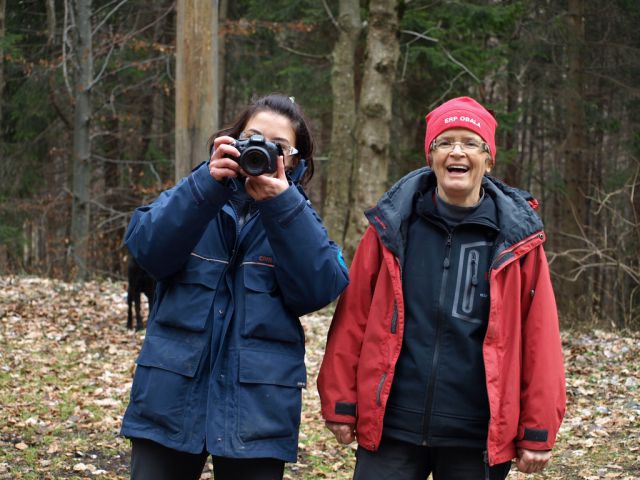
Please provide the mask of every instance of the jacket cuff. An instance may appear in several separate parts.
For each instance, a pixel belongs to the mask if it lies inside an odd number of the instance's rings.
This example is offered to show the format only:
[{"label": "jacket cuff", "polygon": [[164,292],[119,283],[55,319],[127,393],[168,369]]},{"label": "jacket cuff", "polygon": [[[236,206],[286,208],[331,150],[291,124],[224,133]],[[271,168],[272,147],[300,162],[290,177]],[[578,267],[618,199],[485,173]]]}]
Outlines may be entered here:
[{"label": "jacket cuff", "polygon": [[290,185],[288,189],[274,197],[261,201],[255,203],[263,216],[276,219],[281,226],[285,227],[289,224],[304,210],[307,205],[307,201],[303,195],[299,192],[297,186]]},{"label": "jacket cuff", "polygon": [[543,429],[525,428],[522,440],[526,440],[536,442],[547,442],[548,438],[548,429]]},{"label": "jacket cuff", "polygon": [[326,405],[322,410],[322,416],[327,421],[336,423],[355,424],[357,416],[357,406],[355,403],[345,402],[337,402],[331,406]]},{"label": "jacket cuff", "polygon": [[356,417],[356,404],[348,402],[336,402],[335,407],[335,414],[340,415],[348,415]]},{"label": "jacket cuff", "polygon": [[223,183],[219,182],[212,177],[209,171],[209,162],[204,162],[194,169],[187,179],[192,194],[194,199],[198,205],[206,201],[214,205],[226,202],[232,193],[231,189]]},{"label": "jacket cuff", "polygon": [[550,438],[549,431],[546,429],[526,428],[522,428],[521,432],[517,441],[516,442],[516,447],[525,448],[530,450],[543,451],[550,450],[552,447],[554,442]]}]

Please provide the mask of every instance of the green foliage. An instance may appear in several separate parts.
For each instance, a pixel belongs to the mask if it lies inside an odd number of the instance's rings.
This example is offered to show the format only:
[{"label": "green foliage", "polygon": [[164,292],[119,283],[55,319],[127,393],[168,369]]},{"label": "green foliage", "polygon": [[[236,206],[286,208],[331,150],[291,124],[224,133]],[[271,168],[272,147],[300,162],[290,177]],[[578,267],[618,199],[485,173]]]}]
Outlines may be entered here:
[{"label": "green foliage", "polygon": [[298,21],[317,22],[326,20],[326,14],[319,2],[312,0],[271,0],[268,3],[260,0],[250,0],[243,2],[234,2],[237,6],[236,15],[277,22],[287,22]]},{"label": "green foliage", "polygon": [[[8,247],[10,251],[17,251],[22,244],[24,240],[21,232],[19,228],[11,226],[5,223],[6,219],[7,218],[3,218],[3,220],[0,224],[0,244],[4,244]],[[5,215],[1,215],[0,218],[1,218]]]},{"label": "green foliage", "polygon": [[624,186],[629,184],[629,179],[634,177],[635,171],[638,167],[629,166],[622,169],[613,169],[609,174],[605,176],[603,188],[608,192],[612,192],[624,187]]},{"label": "green foliage", "polygon": [[5,36],[0,38],[0,47],[4,52],[5,57],[10,58],[14,60],[22,60],[23,58],[22,51],[18,48],[18,44],[24,40],[24,36],[16,33],[9,32],[5,34]]},{"label": "green foliage", "polygon": [[237,110],[256,96],[274,92],[281,92],[295,97],[312,119],[330,116],[331,102],[326,100],[330,94],[330,54],[335,31],[322,5],[312,1],[279,1],[266,3],[258,1],[232,2],[229,15],[232,21],[252,22],[246,31],[240,29],[227,39],[227,88],[231,110]]},{"label": "green foliage", "polygon": [[44,132],[54,119],[54,113],[50,107],[47,87],[40,71],[27,77],[25,82],[16,89],[12,96],[10,104],[10,108],[7,113],[7,118],[11,124],[13,133],[13,141],[19,143],[24,143],[31,142]]},{"label": "green foliage", "polygon": [[[411,102],[420,106],[423,114],[435,103],[442,99],[468,93],[469,87],[478,86],[481,79],[505,65],[508,40],[512,35],[521,14],[522,4],[517,2],[507,6],[501,3],[475,2],[412,2],[402,18],[402,57],[400,62],[406,64],[405,80],[412,95]],[[420,38],[416,33],[433,39]]]}]

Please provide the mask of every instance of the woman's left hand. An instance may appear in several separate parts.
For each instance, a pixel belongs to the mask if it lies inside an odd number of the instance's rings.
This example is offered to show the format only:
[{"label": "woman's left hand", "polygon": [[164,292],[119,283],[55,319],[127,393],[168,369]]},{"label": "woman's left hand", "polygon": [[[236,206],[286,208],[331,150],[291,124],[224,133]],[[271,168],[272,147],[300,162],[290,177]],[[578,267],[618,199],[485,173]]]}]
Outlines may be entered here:
[{"label": "woman's left hand", "polygon": [[551,457],[551,451],[537,451],[520,448],[517,451],[516,466],[519,471],[525,473],[534,473],[541,472],[546,466]]},{"label": "woman's left hand", "polygon": [[247,176],[245,183],[245,190],[254,200],[259,201],[266,200],[276,196],[288,189],[289,185],[285,172],[283,156],[279,156],[277,162],[277,169],[274,176],[267,174],[256,176]]}]

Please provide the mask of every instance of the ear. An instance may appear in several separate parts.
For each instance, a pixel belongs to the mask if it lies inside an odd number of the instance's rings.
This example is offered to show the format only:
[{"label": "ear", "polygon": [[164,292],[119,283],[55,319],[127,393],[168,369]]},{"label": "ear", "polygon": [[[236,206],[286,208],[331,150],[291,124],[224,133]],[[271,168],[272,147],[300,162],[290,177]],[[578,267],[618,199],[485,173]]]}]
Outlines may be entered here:
[{"label": "ear", "polygon": [[492,158],[491,156],[487,156],[485,161],[486,165],[486,168],[485,173],[490,173],[492,169],[495,164],[495,162]]}]

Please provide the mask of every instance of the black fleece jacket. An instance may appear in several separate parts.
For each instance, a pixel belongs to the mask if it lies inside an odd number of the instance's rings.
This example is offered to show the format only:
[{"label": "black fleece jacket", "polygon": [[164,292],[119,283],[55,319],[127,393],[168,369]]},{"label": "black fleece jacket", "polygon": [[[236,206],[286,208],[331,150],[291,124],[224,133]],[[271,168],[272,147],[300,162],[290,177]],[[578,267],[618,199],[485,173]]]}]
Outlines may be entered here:
[{"label": "black fleece jacket", "polygon": [[482,345],[487,326],[489,303],[489,288],[488,273],[495,249],[495,240],[499,233],[497,211],[493,198],[489,195],[459,223],[452,225],[438,212],[435,194],[435,176],[431,177],[423,191],[418,191],[413,200],[413,209],[405,224],[402,272],[406,316],[404,339],[384,420],[383,435],[419,445],[450,447],[485,448],[489,414],[482,354]]}]

